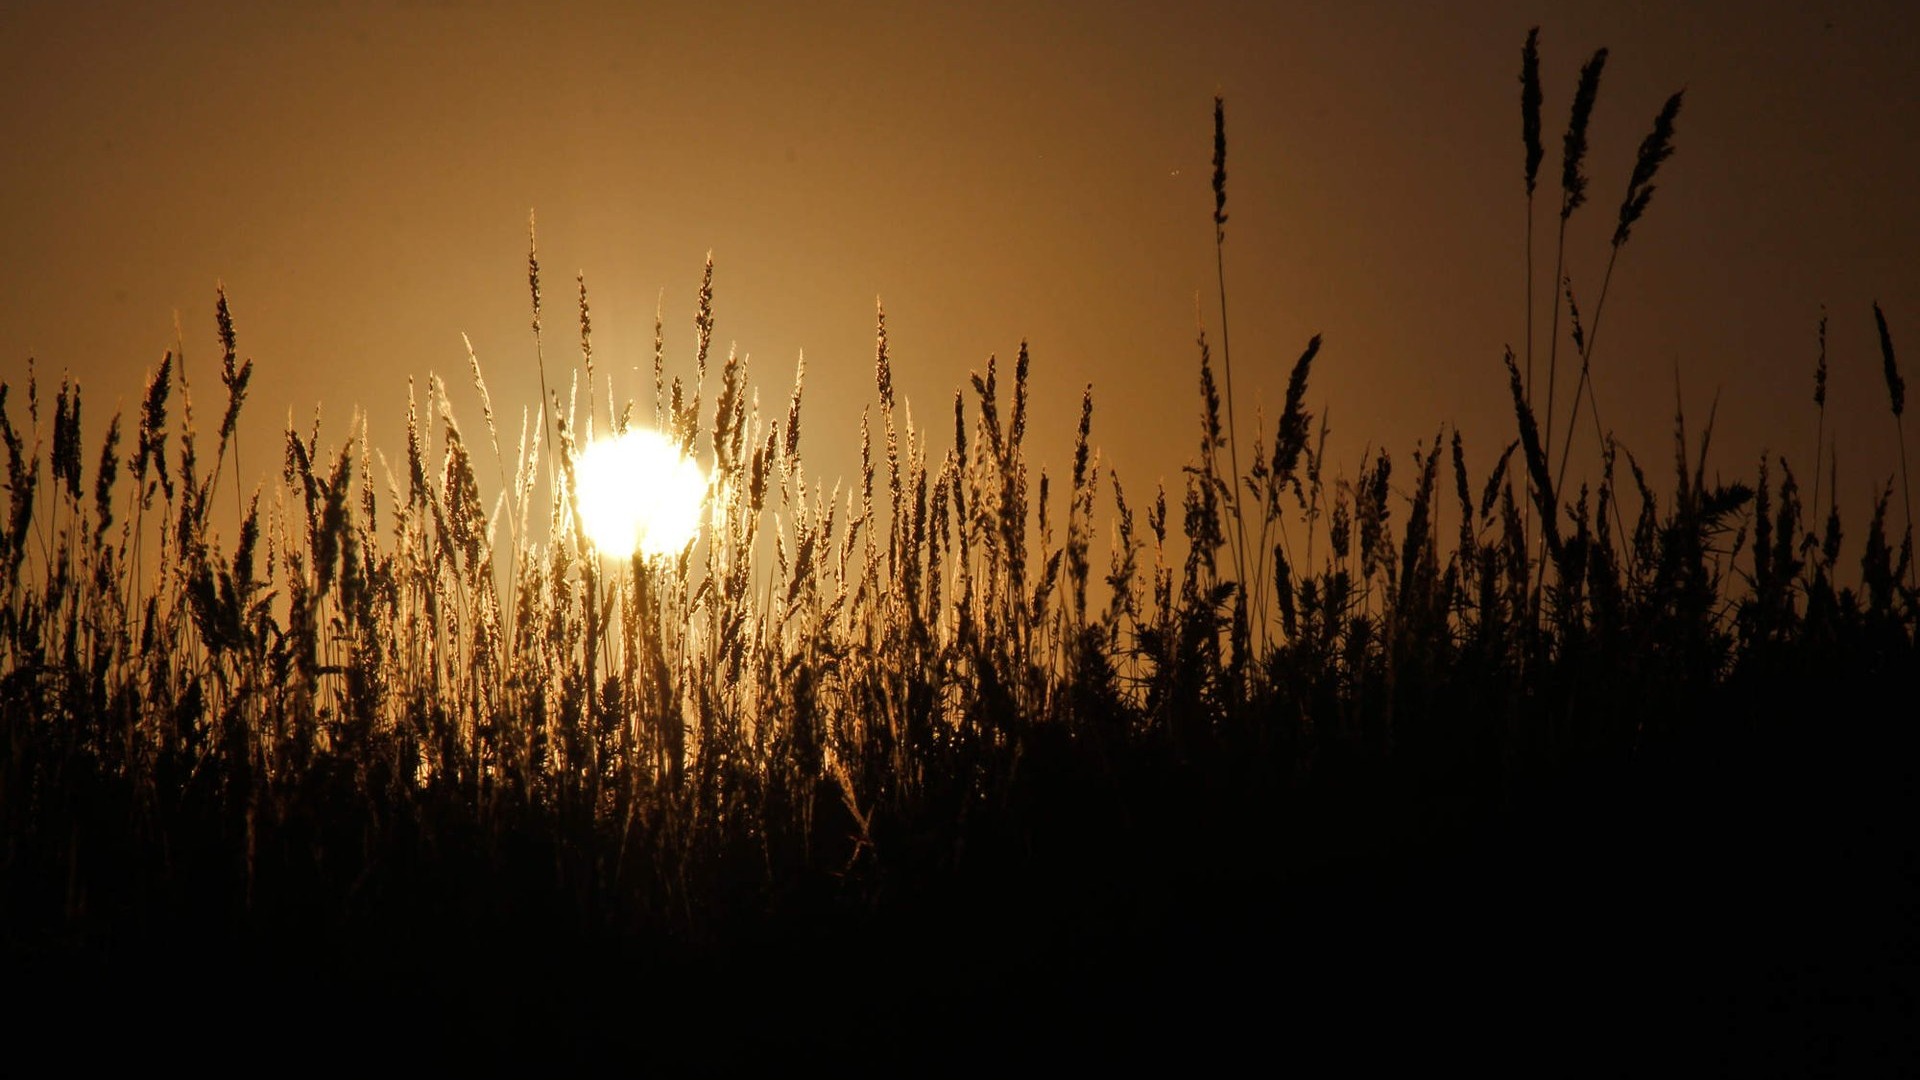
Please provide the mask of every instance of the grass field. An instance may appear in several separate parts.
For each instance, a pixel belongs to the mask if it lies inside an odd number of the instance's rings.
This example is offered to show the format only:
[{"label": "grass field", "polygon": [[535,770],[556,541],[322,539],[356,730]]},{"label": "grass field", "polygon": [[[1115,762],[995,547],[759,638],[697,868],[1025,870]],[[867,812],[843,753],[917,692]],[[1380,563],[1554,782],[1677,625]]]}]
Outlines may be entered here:
[{"label": "grass field", "polygon": [[[287,430],[281,466],[258,482],[235,451],[248,380],[224,294],[214,311],[224,347],[217,427],[163,359],[132,416],[98,425],[72,384],[0,386],[9,503],[0,541],[0,901],[18,1052],[141,1061],[599,1065],[678,1073],[822,1065],[906,1074],[1154,1063],[1214,1070],[1248,1055],[1265,1064],[1461,1061],[1526,1071],[1898,1072],[1914,1063],[1916,580],[1905,472],[1873,507],[1839,507],[1822,466],[1769,457],[1732,482],[1709,464],[1712,419],[1676,415],[1672,446],[1628,448],[1609,439],[1586,389],[1607,289],[1583,322],[1560,286],[1535,294],[1529,225],[1529,342],[1507,356],[1516,424],[1511,432],[1438,431],[1399,459],[1382,448],[1353,476],[1324,459],[1309,382],[1322,342],[1303,343],[1278,419],[1238,435],[1221,263],[1221,332],[1199,337],[1194,415],[1124,420],[1192,424],[1196,449],[1175,489],[1145,490],[1101,466],[1089,392],[1070,464],[1054,473],[1026,456],[1029,354],[984,364],[931,431],[896,401],[882,313],[858,476],[844,483],[810,472],[802,455],[804,371],[760,400],[739,358],[712,355],[711,264],[700,294],[696,356],[655,356],[652,392],[614,401],[594,368],[584,286],[577,363],[538,356],[548,400],[516,425],[496,413],[475,360],[483,417],[455,417],[443,386],[410,387],[407,445],[390,459],[353,433]],[[599,551],[582,533],[574,467],[590,440],[634,425],[666,432],[711,479],[698,536],[663,556]],[[1642,223],[1681,108],[1675,94],[1645,142],[1612,239],[1615,255]],[[1563,160],[1560,223],[1584,203],[1584,117],[1577,104]],[[1523,69],[1529,206],[1539,170],[1538,67]],[[1875,308],[1895,430],[1905,407],[1889,316]],[[1226,229],[1225,124],[1216,109],[1216,231]],[[553,313],[529,247],[535,333]],[[1589,108],[1605,55],[1581,73]]]}]

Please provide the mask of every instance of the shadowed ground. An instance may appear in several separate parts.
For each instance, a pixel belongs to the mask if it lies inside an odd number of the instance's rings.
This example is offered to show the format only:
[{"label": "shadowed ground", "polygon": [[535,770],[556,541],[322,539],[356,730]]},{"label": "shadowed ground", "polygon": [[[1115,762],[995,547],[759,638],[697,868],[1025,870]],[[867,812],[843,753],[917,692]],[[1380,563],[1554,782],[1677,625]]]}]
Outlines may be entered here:
[{"label": "shadowed ground", "polygon": [[1900,1075],[1916,1065],[1914,997],[1919,886],[1912,731],[1863,702],[1838,703],[1819,742],[1756,723],[1743,740],[1701,736],[1634,764],[1594,765],[1505,794],[1463,778],[1359,766],[1285,795],[1212,786],[1200,775],[1142,765],[1117,779],[1062,761],[1018,816],[980,826],[972,872],[953,878],[900,876],[874,907],[835,904],[829,886],[796,895],[787,909],[739,916],[710,942],[580,936],[554,915],[511,926],[459,927],[401,915],[328,936],[290,926],[244,933],[212,924],[89,946],[18,942],[8,966],[21,1055],[36,1045],[52,1058],[250,1070],[268,1062],[548,1068],[582,1064],[649,1074],[760,1073],[817,1064],[843,1074],[969,1075],[1110,1066],[1199,1070],[1459,1066],[1513,1073],[1660,1072],[1694,1075]]}]

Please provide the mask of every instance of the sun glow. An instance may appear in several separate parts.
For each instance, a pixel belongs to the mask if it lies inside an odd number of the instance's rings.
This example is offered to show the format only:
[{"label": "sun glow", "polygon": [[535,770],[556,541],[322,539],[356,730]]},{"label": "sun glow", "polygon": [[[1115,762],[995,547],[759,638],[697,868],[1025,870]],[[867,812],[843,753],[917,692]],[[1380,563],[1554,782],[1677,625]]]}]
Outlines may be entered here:
[{"label": "sun glow", "polygon": [[619,557],[635,553],[653,557],[679,553],[695,536],[709,485],[698,463],[681,454],[677,445],[661,433],[645,429],[631,429],[619,437],[595,442],[583,452],[576,465],[577,497],[581,521],[587,536],[603,554]]}]

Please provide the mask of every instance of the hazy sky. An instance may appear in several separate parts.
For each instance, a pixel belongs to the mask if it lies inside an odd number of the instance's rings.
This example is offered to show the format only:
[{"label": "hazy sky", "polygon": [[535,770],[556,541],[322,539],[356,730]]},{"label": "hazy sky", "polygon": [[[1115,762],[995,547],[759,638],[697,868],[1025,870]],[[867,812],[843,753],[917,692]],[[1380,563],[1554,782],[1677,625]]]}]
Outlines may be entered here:
[{"label": "hazy sky", "polygon": [[1591,203],[1571,220],[1568,271],[1590,319],[1634,152],[1667,95],[1686,87],[1673,156],[1616,269],[1593,362],[1603,414],[1667,488],[1676,369],[1694,430],[1720,394],[1714,462],[1749,477],[1763,445],[1790,456],[1811,488],[1817,318],[1829,306],[1830,407],[1855,555],[1869,491],[1899,469],[1870,304],[1884,305],[1909,379],[1920,379],[1919,18],[1904,3],[728,4],[416,2],[0,4],[0,237],[0,379],[19,384],[34,356],[45,384],[70,371],[85,385],[90,446],[116,401],[130,412],[179,315],[202,418],[218,412],[214,282],[224,279],[255,380],[244,424],[253,468],[264,472],[290,407],[304,428],[324,404],[323,442],[342,438],[357,407],[390,457],[401,447],[407,377],[446,376],[470,431],[480,423],[460,334],[469,334],[503,413],[538,400],[525,269],[527,213],[538,212],[552,376],[578,357],[572,275],[587,274],[597,359],[622,395],[643,393],[656,303],[663,300],[670,374],[690,375],[695,295],[707,251],[715,259],[716,349],[738,345],[770,410],[785,400],[797,354],[808,357],[806,457],[829,477],[854,473],[859,408],[872,398],[873,307],[885,301],[898,387],[945,446],[953,392],[974,368],[1030,339],[1034,366],[1033,456],[1059,474],[1068,468],[1080,387],[1095,385],[1095,437],[1139,504],[1159,478],[1175,484],[1197,441],[1195,306],[1218,332],[1210,179],[1212,95],[1226,96],[1230,180],[1225,260],[1242,439],[1257,401],[1278,404],[1290,365],[1312,333],[1326,335],[1309,402],[1331,416],[1336,467],[1351,475],[1364,445],[1385,445],[1408,476],[1408,451],[1444,423],[1461,425],[1476,478],[1514,433],[1500,353],[1524,348],[1525,222],[1517,72],[1527,28],[1541,26],[1547,153],[1536,214],[1542,356],[1558,200],[1559,142],[1580,64],[1600,45],[1611,49],[1591,129]]}]

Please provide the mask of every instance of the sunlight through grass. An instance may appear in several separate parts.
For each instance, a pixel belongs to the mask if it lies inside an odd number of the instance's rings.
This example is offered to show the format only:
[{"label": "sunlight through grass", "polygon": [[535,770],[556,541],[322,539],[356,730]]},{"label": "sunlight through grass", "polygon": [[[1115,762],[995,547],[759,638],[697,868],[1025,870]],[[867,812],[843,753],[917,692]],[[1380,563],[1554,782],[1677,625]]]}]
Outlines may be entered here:
[{"label": "sunlight through grass", "polygon": [[649,557],[679,553],[696,536],[708,481],[697,463],[681,454],[677,446],[663,434],[649,429],[632,429],[616,438],[598,441],[586,449],[577,463],[577,490],[582,524],[589,538],[603,554],[617,557],[638,553]]}]

